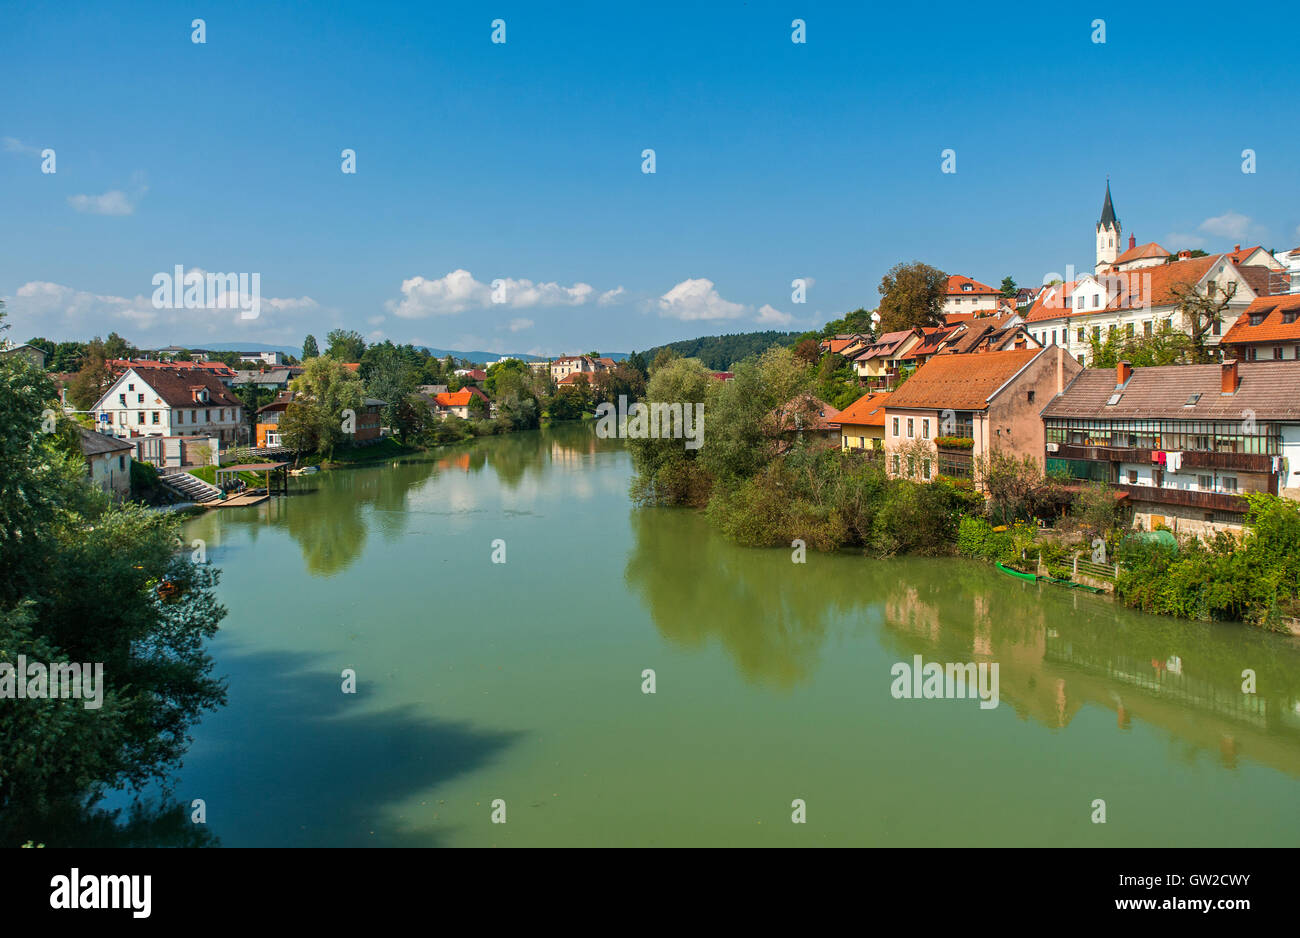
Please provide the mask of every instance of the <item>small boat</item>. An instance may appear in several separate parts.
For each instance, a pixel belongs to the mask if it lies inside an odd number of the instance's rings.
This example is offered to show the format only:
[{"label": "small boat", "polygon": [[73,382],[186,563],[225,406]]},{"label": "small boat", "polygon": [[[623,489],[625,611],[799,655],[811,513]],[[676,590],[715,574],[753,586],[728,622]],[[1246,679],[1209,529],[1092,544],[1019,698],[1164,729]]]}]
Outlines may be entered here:
[{"label": "small boat", "polygon": [[1006,574],[1015,577],[1035,583],[1038,579],[1037,575],[1023,572],[1014,569],[1006,566],[997,561],[996,565],[997,569]]},{"label": "small boat", "polygon": [[290,475],[297,476],[319,472],[318,466],[305,466],[288,471]]}]

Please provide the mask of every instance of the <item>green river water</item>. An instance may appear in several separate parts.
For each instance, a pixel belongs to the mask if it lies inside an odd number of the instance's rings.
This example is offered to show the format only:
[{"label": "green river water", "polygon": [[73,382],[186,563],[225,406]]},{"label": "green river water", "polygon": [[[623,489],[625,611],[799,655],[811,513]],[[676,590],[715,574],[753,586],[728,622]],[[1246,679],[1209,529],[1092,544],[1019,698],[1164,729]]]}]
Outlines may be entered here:
[{"label": "green river water", "polygon": [[[1236,626],[1190,623],[1139,614],[1104,598],[1014,580],[982,564],[962,560],[809,555],[793,564],[790,550],[745,550],[723,540],[694,511],[634,508],[627,496],[632,463],[619,442],[597,440],[589,424],[487,439],[425,457],[296,478],[291,496],[250,508],[214,510],[186,526],[222,572],[219,597],[231,611],[212,647],[219,673],[229,678],[229,704],[200,724],[175,792],[178,800],[204,799],[210,831],[228,846],[695,845],[1294,845],[1300,838],[1300,641]],[[999,663],[1000,705],[982,710],[978,700],[894,699],[890,668],[916,655],[927,661]],[[1255,671],[1259,693],[1242,694],[1242,670]],[[356,670],[357,694],[341,692],[343,669]],[[793,800],[805,801],[807,824],[791,823]],[[655,670],[656,693],[642,693],[643,670]],[[1094,799],[1105,801],[1106,824],[1092,823]],[[506,824],[491,822],[495,799],[505,801]],[[506,563],[492,563],[495,540],[505,541]]]}]

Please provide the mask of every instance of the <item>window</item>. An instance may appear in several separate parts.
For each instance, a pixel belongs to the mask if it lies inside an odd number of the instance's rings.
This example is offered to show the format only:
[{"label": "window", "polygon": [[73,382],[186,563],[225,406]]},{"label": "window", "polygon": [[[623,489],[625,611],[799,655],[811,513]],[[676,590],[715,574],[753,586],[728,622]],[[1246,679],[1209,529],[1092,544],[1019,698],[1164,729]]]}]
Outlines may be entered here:
[{"label": "window", "polygon": [[145,413],[142,411],[137,411],[137,424],[141,425],[145,424]]},{"label": "window", "polygon": [[1263,322],[1264,314],[1258,313],[1252,313],[1250,316],[1250,326],[1258,326]]},{"label": "window", "polygon": [[1135,333],[1135,323],[1130,322],[1125,325],[1125,333],[1126,337],[1133,337]]},{"label": "window", "polygon": [[1035,390],[1027,390],[1027,402],[1032,404],[1035,400]]},{"label": "window", "polygon": [[916,472],[915,456],[909,454],[907,465],[907,473],[909,478],[914,477]]},{"label": "window", "polygon": [[1284,356],[1283,355],[1283,347],[1273,347],[1273,356],[1274,360],[1282,360]]},{"label": "window", "polygon": [[184,421],[184,411],[177,411],[177,423],[181,425]]},{"label": "window", "polygon": [[1072,297],[1066,296],[1064,299],[1064,305],[1066,309],[1072,308]]},{"label": "window", "polygon": [[1093,307],[1095,308],[1099,307],[1100,295],[1094,294],[1093,297]]},{"label": "window", "polygon": [[907,436],[910,440],[914,437],[914,419],[909,417],[907,420]]},{"label": "window", "polygon": [[900,459],[899,455],[895,454],[892,457],[892,471],[894,475],[898,475],[900,471]]},{"label": "window", "polygon": [[1282,320],[1283,324],[1294,324],[1300,316],[1300,310],[1296,311],[1288,311],[1283,313]]},{"label": "window", "polygon": [[204,417],[205,422],[211,422],[211,410],[205,410],[205,419]]},{"label": "window", "polygon": [[1197,481],[1198,489],[1205,491],[1211,491],[1213,488],[1213,477],[1210,475],[1197,475]]},{"label": "window", "polygon": [[191,409],[191,417],[190,419],[191,423],[197,423],[197,411]]},{"label": "window", "polygon": [[1223,491],[1228,492],[1237,492],[1237,477],[1230,477],[1224,476],[1220,480]]},{"label": "window", "polygon": [[1128,484],[1133,485],[1138,485],[1138,474],[1137,470],[1128,470],[1127,472]]},{"label": "window", "polygon": [[151,413],[151,422],[154,426],[160,424],[160,413],[156,411]]},{"label": "window", "polygon": [[1219,337],[1222,333],[1222,323],[1221,319],[1216,318],[1213,323],[1212,328],[1212,334]]},{"label": "window", "polygon": [[125,471],[125,456],[121,454],[118,458],[119,467],[119,471]]},{"label": "window", "polygon": [[927,458],[922,460],[922,475],[925,480],[929,481],[931,477],[931,460]]},{"label": "window", "polygon": [[124,408],[126,405],[126,394],[119,394],[119,399],[120,403]]},{"label": "window", "polygon": [[1101,337],[1101,326],[1093,326],[1092,336],[1094,340],[1100,341]]},{"label": "window", "polygon": [[132,393],[135,389],[135,388],[133,383],[129,383],[128,386],[128,391],[132,391]]},{"label": "window", "polygon": [[1077,331],[1077,341],[1082,344],[1085,340],[1085,330],[1083,327],[1079,327]]},{"label": "window", "polygon": [[892,434],[895,438],[899,436],[899,418],[895,416],[892,420]]},{"label": "window", "polygon": [[930,436],[930,422],[928,418],[922,420],[923,439],[929,440]]},{"label": "window", "polygon": [[137,403],[143,403],[144,401],[144,396],[142,393],[137,395]]},{"label": "window", "polygon": [[1143,322],[1143,332],[1145,336],[1151,336],[1153,333],[1153,322],[1149,320]]}]

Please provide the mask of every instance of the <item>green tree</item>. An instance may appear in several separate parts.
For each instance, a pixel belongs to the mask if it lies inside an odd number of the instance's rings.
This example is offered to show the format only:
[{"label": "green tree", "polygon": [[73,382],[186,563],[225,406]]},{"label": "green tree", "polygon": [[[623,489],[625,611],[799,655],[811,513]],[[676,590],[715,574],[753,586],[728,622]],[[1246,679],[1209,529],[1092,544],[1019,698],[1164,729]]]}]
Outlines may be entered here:
[{"label": "green tree", "polygon": [[359,362],[366,349],[366,344],[362,335],[355,331],[339,329],[333,329],[327,335],[327,347],[325,355],[337,362],[350,363]]},{"label": "green tree", "polygon": [[[84,461],[59,451],[59,434],[42,433],[43,411],[54,403],[54,386],[26,361],[17,358],[0,361],[0,660],[13,661],[19,653],[41,662],[97,662],[103,665],[103,706],[88,710],[80,699],[59,699],[0,707],[0,843],[44,836],[54,817],[82,811],[108,789],[124,785],[141,786],[176,767],[188,744],[188,733],[201,714],[225,701],[223,684],[211,676],[212,662],[203,648],[225,614],[212,593],[217,574],[209,566],[192,564],[188,552],[176,553],[181,519],[130,505],[116,507],[87,480]],[[157,590],[163,581],[172,585],[164,600]]]},{"label": "green tree", "polygon": [[1015,298],[1018,292],[1018,286],[1012,276],[1008,275],[1003,278],[1001,285],[1001,295],[1005,298]]},{"label": "green tree", "polygon": [[[665,438],[634,438],[627,441],[636,474],[632,488],[633,499],[642,504],[703,506],[707,502],[711,484],[710,476],[698,459],[701,449],[687,450],[683,439]],[[696,360],[670,356],[661,361],[657,358],[647,389],[646,402],[691,405],[704,402],[710,386],[717,383],[706,368]],[[706,420],[704,449],[712,444],[713,423]]]},{"label": "green tree", "polygon": [[942,305],[946,294],[948,275],[936,268],[918,261],[896,264],[882,279],[879,289],[882,296],[879,309],[880,319],[879,328],[882,333],[943,325]]},{"label": "green tree", "polygon": [[280,423],[281,434],[287,446],[300,452],[315,453],[330,457],[336,447],[348,438],[344,429],[345,411],[351,411],[353,416],[359,415],[362,409],[363,390],[359,378],[332,358],[319,357],[306,362],[304,373],[290,383],[295,397],[285,411]]},{"label": "green tree", "polygon": [[313,334],[308,334],[304,340],[302,354],[302,360],[305,361],[319,356],[319,351],[317,341]]},{"label": "green tree", "polygon": [[91,409],[113,383],[115,377],[107,364],[107,356],[104,342],[96,336],[89,344],[81,368],[68,384],[68,396],[76,409],[85,411]]}]

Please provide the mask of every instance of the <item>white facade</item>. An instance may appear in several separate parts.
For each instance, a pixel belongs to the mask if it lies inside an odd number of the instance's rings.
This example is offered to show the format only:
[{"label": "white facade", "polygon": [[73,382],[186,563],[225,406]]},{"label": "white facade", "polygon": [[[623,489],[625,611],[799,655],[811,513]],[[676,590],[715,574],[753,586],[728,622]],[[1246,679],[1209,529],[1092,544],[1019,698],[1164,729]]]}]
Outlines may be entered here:
[{"label": "white facade", "polygon": [[241,408],[211,401],[209,391],[205,388],[194,392],[192,401],[167,402],[141,373],[129,368],[113,384],[92,409],[101,430],[111,429],[112,435],[121,438],[140,436],[195,436],[214,437],[227,441],[234,441],[241,426]]},{"label": "white facade", "polygon": [[[1110,290],[1104,277],[1081,279],[1071,292],[1070,305],[1060,316],[1027,323],[1026,327],[1037,340],[1045,345],[1060,344],[1085,366],[1091,354],[1091,341],[1095,335],[1102,344],[1113,329],[1119,337],[1151,335],[1167,325],[1172,330],[1190,334],[1190,323],[1175,305],[1114,309],[1105,309]],[[1212,349],[1236,321],[1241,312],[1256,298],[1256,294],[1225,255],[1196,284],[1202,291],[1213,281],[1217,291],[1235,287],[1234,298],[1223,315],[1221,324],[1206,335],[1206,345]],[[1129,278],[1139,278],[1144,275],[1140,271],[1122,275]],[[1076,303],[1084,302],[1083,313],[1079,312]],[[1095,308],[1094,297],[1100,297]]]}]

